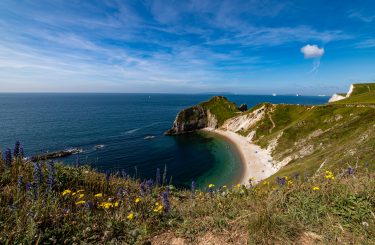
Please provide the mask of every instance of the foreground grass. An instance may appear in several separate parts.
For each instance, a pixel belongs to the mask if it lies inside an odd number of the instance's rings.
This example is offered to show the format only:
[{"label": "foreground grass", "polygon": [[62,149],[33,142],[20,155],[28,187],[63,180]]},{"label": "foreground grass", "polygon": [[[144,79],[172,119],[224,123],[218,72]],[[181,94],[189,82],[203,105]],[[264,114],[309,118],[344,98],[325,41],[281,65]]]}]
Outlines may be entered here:
[{"label": "foreground grass", "polygon": [[99,244],[165,244],[169,244],[178,237],[186,244],[210,241],[217,244],[285,244],[309,242],[319,242],[327,244],[359,243],[366,244],[375,244],[375,178],[374,170],[371,166],[349,171],[323,172],[314,178],[297,175],[279,178],[278,182],[272,181],[264,181],[255,186],[211,187],[204,190],[179,190],[171,186],[156,185],[150,181],[142,183],[126,176],[108,175],[96,172],[86,167],[70,167],[59,164],[40,163],[40,167],[29,162],[17,158],[11,162],[0,162],[0,244],[73,244],[90,243]]}]

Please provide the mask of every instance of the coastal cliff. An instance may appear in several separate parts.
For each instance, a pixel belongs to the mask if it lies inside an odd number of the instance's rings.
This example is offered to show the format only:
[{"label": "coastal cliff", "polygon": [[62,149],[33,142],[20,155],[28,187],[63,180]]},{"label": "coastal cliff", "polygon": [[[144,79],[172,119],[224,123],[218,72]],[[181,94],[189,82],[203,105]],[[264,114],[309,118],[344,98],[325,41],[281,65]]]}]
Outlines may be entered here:
[{"label": "coastal cliff", "polygon": [[[371,161],[375,156],[375,83],[365,83],[363,84],[353,84],[344,99],[322,105],[312,106],[262,103],[242,113],[235,105],[234,110],[222,109],[234,104],[222,97],[215,97],[206,103],[215,104],[215,108],[222,108],[215,111],[203,105],[204,103],[199,104],[201,121],[194,118],[195,113],[189,114],[183,111],[178,114],[172,129],[173,134],[197,130],[207,127],[224,132],[234,133],[245,138],[247,142],[255,144],[268,151],[272,156],[273,164],[279,171],[277,175],[283,174],[289,175],[295,172],[305,171],[309,175],[313,175],[322,168],[340,169],[345,164],[352,166],[358,163],[354,156],[362,161]],[[216,118],[217,123],[208,123]],[[219,117],[220,114],[225,114],[225,117]]]},{"label": "coastal cliff", "polygon": [[237,114],[241,112],[235,103],[229,101],[226,97],[222,96],[215,96],[206,102],[203,102],[195,106],[188,108],[184,109],[178,113],[174,121],[172,128],[165,132],[166,135],[172,135],[185,133],[190,132],[208,127],[211,128],[216,128],[222,125],[226,119],[230,118]]}]

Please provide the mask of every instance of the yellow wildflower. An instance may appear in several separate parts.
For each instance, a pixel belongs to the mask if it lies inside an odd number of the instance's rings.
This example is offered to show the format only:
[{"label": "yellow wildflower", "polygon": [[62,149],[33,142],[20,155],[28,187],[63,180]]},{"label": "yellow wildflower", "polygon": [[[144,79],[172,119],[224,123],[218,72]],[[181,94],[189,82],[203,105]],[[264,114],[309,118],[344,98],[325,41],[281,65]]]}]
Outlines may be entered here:
[{"label": "yellow wildflower", "polygon": [[99,206],[104,208],[107,209],[114,207],[112,206],[114,205],[110,202],[101,202],[103,203],[99,204]]},{"label": "yellow wildflower", "polygon": [[292,179],[291,181],[290,179],[287,183],[288,185],[292,185],[293,183]]},{"label": "yellow wildflower", "polygon": [[135,201],[135,203],[138,203],[142,200],[140,198],[136,198]]},{"label": "yellow wildflower", "polygon": [[315,192],[316,191],[320,190],[320,188],[316,186],[312,188]]},{"label": "yellow wildflower", "polygon": [[72,191],[68,189],[67,189],[62,192],[62,196],[64,196],[70,194]]},{"label": "yellow wildflower", "polygon": [[99,194],[95,194],[94,197],[99,198],[103,196],[103,194],[101,193],[97,193]]},{"label": "yellow wildflower", "polygon": [[221,187],[223,188],[227,188],[227,186],[225,185],[223,186]]},{"label": "yellow wildflower", "polygon": [[85,196],[84,194],[80,194],[78,198],[79,199],[80,199]]},{"label": "yellow wildflower", "polygon": [[159,213],[163,210],[163,206],[161,205],[159,205],[152,210],[155,212],[159,212]]},{"label": "yellow wildflower", "polygon": [[83,200],[77,202],[74,204],[79,205],[87,203]]},{"label": "yellow wildflower", "polygon": [[334,180],[335,178],[332,172],[330,171],[325,171],[325,175],[326,173],[325,178],[328,179]]},{"label": "yellow wildflower", "polygon": [[85,191],[81,189],[76,192],[78,193],[83,192]]},{"label": "yellow wildflower", "polygon": [[215,186],[214,184],[209,184],[208,187],[211,188]]},{"label": "yellow wildflower", "polygon": [[132,213],[130,213],[127,217],[128,220],[132,220],[134,218],[134,214]]},{"label": "yellow wildflower", "polygon": [[239,188],[241,187],[241,184],[239,184],[235,185]]},{"label": "yellow wildflower", "polygon": [[269,181],[263,181],[263,185],[269,185]]},{"label": "yellow wildflower", "polygon": [[116,207],[118,207],[119,203],[117,202],[115,202],[114,205]]},{"label": "yellow wildflower", "polygon": [[73,195],[71,196],[74,196],[78,193],[75,192],[71,194]]}]

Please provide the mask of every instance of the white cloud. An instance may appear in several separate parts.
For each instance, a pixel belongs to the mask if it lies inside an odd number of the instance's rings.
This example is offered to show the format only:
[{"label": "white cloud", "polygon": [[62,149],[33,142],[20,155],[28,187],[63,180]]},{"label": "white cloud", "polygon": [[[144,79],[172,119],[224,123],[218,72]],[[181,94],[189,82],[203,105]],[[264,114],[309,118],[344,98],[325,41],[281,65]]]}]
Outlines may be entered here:
[{"label": "white cloud", "polygon": [[323,56],[324,54],[324,48],[320,48],[316,45],[312,45],[308,44],[301,48],[301,52],[303,53],[305,58],[307,59],[314,58],[319,58]]}]

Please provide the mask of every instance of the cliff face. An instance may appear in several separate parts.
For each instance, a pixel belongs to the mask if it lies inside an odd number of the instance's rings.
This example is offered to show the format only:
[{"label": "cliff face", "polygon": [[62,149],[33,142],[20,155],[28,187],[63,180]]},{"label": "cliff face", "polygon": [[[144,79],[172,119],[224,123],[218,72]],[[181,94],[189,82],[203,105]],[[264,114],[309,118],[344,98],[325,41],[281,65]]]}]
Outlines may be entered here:
[{"label": "cliff face", "polygon": [[208,122],[207,117],[207,112],[202,106],[198,105],[199,106],[194,106],[183,110],[178,113],[174,122],[172,128],[165,132],[166,135],[171,135],[184,133],[189,132],[207,127]]},{"label": "cliff face", "polygon": [[201,129],[206,127],[215,128],[219,127],[223,124],[225,120],[234,116],[240,112],[235,103],[230,102],[228,99],[222,96],[215,96],[208,101],[204,102],[192,107],[183,110],[178,113],[174,122],[172,128],[165,132],[166,135],[172,135],[190,132],[192,131]]}]

